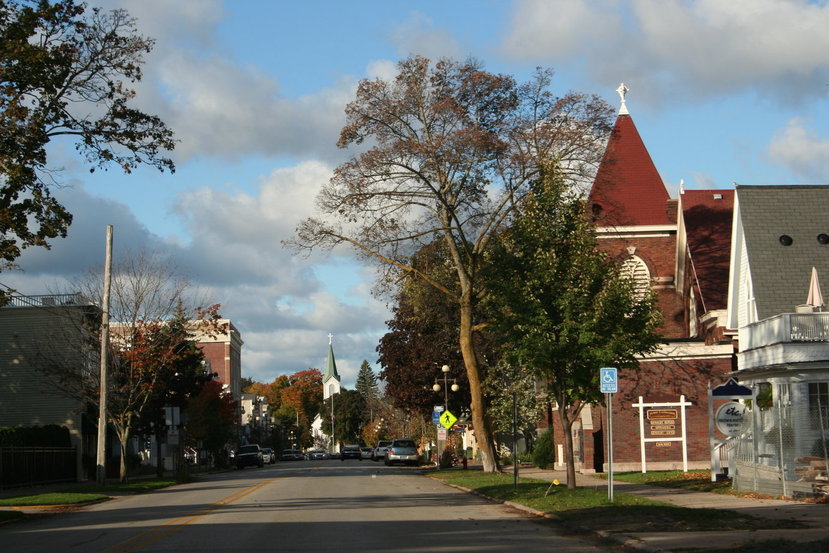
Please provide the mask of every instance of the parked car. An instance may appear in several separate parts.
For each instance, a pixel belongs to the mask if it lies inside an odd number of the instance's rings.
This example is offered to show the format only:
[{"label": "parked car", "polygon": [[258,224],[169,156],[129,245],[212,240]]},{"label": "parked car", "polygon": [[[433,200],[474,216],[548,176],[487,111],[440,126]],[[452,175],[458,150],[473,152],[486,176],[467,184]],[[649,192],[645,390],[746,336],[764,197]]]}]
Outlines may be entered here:
[{"label": "parked car", "polygon": [[378,461],[385,458],[385,453],[388,447],[393,442],[390,440],[380,440],[375,447],[371,459],[374,461]]},{"label": "parked car", "polygon": [[264,463],[269,464],[274,464],[275,460],[275,454],[272,448],[262,448],[263,458]]},{"label": "parked car", "polygon": [[241,469],[247,466],[253,466],[264,467],[264,460],[262,450],[258,444],[247,444],[239,447],[235,454],[234,459],[237,469]]},{"label": "parked car", "polygon": [[361,451],[359,445],[345,445],[340,453],[340,460],[351,459],[356,459],[361,460]]},{"label": "parked car", "polygon": [[328,453],[323,450],[319,449],[316,449],[307,451],[307,458],[310,460],[324,460],[329,459]]},{"label": "parked car", "polygon": [[361,449],[360,447],[361,455],[361,459],[372,459],[374,448],[370,447],[362,447]]},{"label": "parked car", "polygon": [[391,465],[398,462],[405,464],[419,464],[420,459],[417,446],[413,439],[394,439],[386,451],[384,461],[386,465]]},{"label": "parked car", "polygon": [[284,449],[281,455],[281,460],[283,461],[304,460],[305,458],[304,454],[300,451],[295,449]]}]

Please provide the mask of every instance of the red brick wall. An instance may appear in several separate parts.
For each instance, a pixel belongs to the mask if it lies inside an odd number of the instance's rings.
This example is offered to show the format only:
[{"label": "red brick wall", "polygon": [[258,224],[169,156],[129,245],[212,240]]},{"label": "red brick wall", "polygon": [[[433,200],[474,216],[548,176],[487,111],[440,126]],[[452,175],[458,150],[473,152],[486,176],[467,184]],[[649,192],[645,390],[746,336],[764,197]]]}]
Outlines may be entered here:
[{"label": "red brick wall", "polygon": [[630,257],[628,248],[635,247],[634,254],[643,260],[648,267],[658,299],[658,307],[663,316],[663,324],[657,331],[667,338],[683,338],[689,336],[686,311],[682,296],[677,293],[677,285],[681,291],[685,287],[685,283],[674,283],[675,273],[676,237],[674,233],[668,236],[662,236],[627,238],[614,238],[602,239],[599,243],[601,247],[612,254],[624,259]]},{"label": "red brick wall", "polygon": [[218,378],[222,383],[227,384],[231,382],[230,365],[229,360],[226,359],[229,345],[225,343],[209,343],[203,342],[198,345],[203,351],[206,360],[210,362],[211,370],[219,374]]},{"label": "red brick wall", "polygon": [[[641,470],[641,462],[639,409],[631,405],[639,402],[640,394],[645,403],[670,402],[679,402],[681,394],[693,405],[686,407],[686,433],[689,468],[704,468],[709,466],[710,456],[708,429],[708,381],[715,387],[725,381],[723,375],[733,370],[731,358],[717,358],[708,360],[643,362],[639,372],[619,371],[619,393],[613,395],[613,440],[614,470],[620,471]],[[607,418],[605,409],[593,406],[593,429],[583,431],[582,446],[584,452],[582,470],[606,470],[608,458],[607,439]],[[682,467],[682,442],[662,442],[663,447],[652,443],[646,444],[646,460],[649,470],[662,470]],[[563,444],[562,432],[557,413],[553,413],[554,438],[557,444]],[[600,433],[600,442],[599,463],[595,463],[597,453],[594,447],[594,433]],[[680,407],[664,408],[677,409],[677,427],[681,421]],[[678,426],[676,437],[682,435]],[[562,460],[557,459],[555,464],[560,465]],[[646,422],[646,431],[651,426]]]}]

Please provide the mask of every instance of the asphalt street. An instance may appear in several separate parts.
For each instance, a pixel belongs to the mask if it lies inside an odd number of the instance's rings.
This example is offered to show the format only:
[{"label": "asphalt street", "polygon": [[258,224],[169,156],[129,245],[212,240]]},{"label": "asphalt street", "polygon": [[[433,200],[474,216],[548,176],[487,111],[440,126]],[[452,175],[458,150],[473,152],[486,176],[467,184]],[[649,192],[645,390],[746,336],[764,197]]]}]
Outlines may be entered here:
[{"label": "asphalt street", "polygon": [[211,475],[196,482],[139,495],[121,497],[74,511],[46,515],[0,527],[0,541],[3,553],[62,552],[70,553],[191,552],[334,551],[343,553],[372,551],[417,552],[550,552],[594,553],[611,549],[600,542],[559,535],[553,526],[538,517],[447,486],[423,476],[417,468],[389,467],[368,461],[301,461]]}]

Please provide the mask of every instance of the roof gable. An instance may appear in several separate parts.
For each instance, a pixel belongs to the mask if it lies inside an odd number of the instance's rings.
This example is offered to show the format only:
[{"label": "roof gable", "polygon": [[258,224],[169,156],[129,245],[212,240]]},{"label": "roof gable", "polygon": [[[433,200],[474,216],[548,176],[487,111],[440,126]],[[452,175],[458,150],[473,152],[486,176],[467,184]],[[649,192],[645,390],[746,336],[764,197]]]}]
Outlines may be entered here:
[{"label": "roof gable", "polygon": [[605,226],[667,225],[675,223],[669,213],[668,201],[670,197],[630,115],[620,114],[617,118],[595,180],[590,192],[589,200],[598,224]]},{"label": "roof gable", "polygon": [[[736,236],[741,235],[751,281],[757,321],[783,313],[794,312],[795,306],[805,304],[808,294],[812,266],[816,268],[820,278],[829,283],[829,244],[822,244],[818,237],[829,232],[829,185],[773,186],[740,186],[736,190],[739,207],[739,232]],[[790,245],[783,245],[788,240],[780,240],[785,235],[791,239]]]}]

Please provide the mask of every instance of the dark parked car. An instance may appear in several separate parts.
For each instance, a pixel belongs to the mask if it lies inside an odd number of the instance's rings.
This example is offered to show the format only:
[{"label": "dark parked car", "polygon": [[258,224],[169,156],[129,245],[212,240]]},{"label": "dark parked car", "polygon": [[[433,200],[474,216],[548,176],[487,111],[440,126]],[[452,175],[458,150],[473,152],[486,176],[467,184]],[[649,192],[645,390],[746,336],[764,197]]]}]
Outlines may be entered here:
[{"label": "dark parked car", "polygon": [[356,459],[361,460],[361,451],[359,445],[345,445],[340,453],[341,460],[350,459]]},{"label": "dark parked car", "polygon": [[388,465],[398,462],[405,464],[418,464],[420,460],[416,443],[411,439],[394,439],[385,454],[385,464]]},{"label": "dark parked car", "polygon": [[234,458],[237,469],[241,469],[247,466],[253,466],[264,467],[264,458],[260,446],[257,444],[250,444],[241,446],[240,446],[236,453]]},{"label": "dark parked car", "polygon": [[310,460],[324,460],[329,459],[329,455],[324,450],[318,449],[314,449],[316,450],[311,450],[307,452],[307,458]]}]

